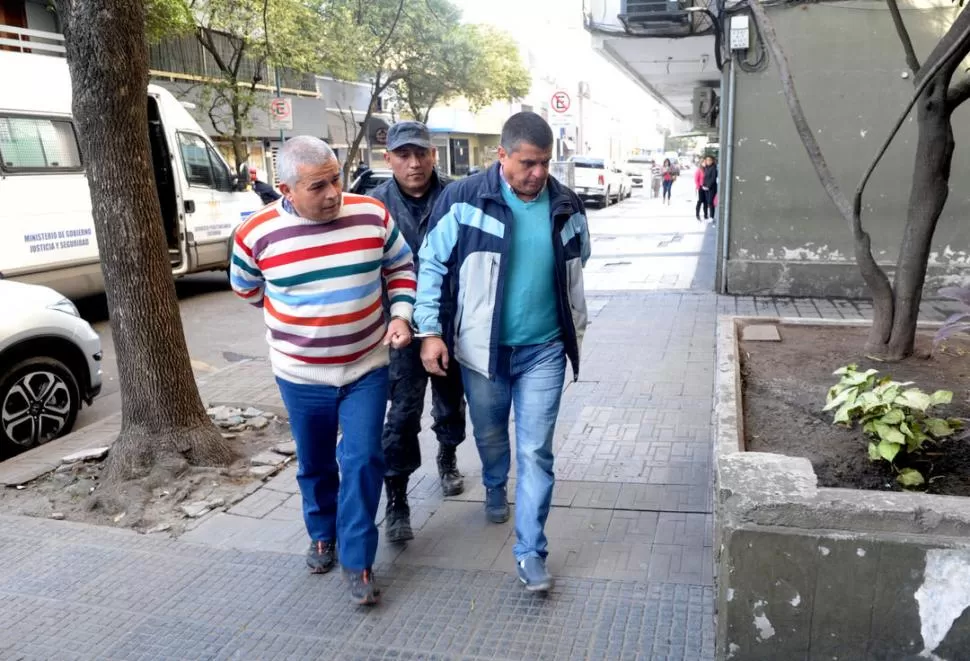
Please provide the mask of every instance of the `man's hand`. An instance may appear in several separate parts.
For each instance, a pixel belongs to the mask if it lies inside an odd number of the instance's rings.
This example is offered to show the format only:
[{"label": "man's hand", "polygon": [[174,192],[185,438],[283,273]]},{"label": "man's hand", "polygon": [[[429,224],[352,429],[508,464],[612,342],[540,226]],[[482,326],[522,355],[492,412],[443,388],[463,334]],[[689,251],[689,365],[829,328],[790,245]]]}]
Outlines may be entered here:
[{"label": "man's hand", "polygon": [[386,334],[384,338],[384,346],[389,346],[395,349],[401,349],[408,346],[411,342],[412,336],[410,328],[407,322],[398,318],[393,318],[390,323]]},{"label": "man's hand", "polygon": [[421,355],[422,364],[427,372],[433,375],[442,376],[446,376],[446,370],[448,369],[449,361],[448,350],[443,340],[439,337],[427,337],[422,340]]}]

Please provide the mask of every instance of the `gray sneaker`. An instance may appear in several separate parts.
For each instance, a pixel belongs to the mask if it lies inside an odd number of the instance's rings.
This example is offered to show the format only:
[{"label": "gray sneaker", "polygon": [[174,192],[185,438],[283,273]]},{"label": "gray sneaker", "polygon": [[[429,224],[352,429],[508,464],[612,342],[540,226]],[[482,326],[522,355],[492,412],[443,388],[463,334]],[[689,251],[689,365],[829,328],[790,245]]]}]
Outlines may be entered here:
[{"label": "gray sneaker", "polygon": [[344,573],[347,578],[350,589],[352,603],[357,605],[370,606],[374,605],[378,603],[381,592],[375,583],[373,573],[371,569],[366,569],[360,572],[352,571],[344,569]]},{"label": "gray sneaker", "polygon": [[509,518],[510,514],[510,510],[507,498],[506,487],[487,488],[486,493],[485,508],[488,521],[499,524],[506,522]]},{"label": "gray sneaker", "polygon": [[321,574],[331,571],[335,565],[336,559],[336,545],[334,541],[324,541],[311,541],[306,557],[306,563],[312,573]]},{"label": "gray sneaker", "polygon": [[523,559],[517,562],[517,571],[520,581],[525,585],[525,589],[530,592],[544,592],[550,590],[553,585],[553,579],[546,569],[545,559],[531,556]]}]

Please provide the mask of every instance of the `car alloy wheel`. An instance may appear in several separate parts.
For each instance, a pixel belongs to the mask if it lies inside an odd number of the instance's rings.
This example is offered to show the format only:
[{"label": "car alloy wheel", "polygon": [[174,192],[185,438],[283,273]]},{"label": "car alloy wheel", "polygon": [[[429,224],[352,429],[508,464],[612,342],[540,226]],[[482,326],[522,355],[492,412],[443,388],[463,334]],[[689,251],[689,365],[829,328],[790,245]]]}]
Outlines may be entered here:
[{"label": "car alloy wheel", "polygon": [[5,393],[0,411],[0,424],[6,437],[14,443],[26,447],[31,447],[57,437],[65,428],[74,416],[76,404],[73,400],[72,389],[61,376],[39,367],[36,371],[29,371],[21,375]]}]

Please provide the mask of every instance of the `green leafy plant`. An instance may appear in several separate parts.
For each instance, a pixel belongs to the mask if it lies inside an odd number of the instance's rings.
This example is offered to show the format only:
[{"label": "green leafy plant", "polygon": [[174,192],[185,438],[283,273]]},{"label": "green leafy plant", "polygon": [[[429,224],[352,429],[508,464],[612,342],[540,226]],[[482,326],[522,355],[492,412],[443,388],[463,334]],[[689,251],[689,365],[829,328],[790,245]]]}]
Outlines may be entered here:
[{"label": "green leafy plant", "polygon": [[915,455],[923,451],[925,442],[938,442],[952,435],[963,426],[959,419],[934,417],[930,413],[934,407],[951,403],[953,394],[949,391],[941,390],[928,394],[913,386],[912,382],[897,382],[888,377],[880,377],[878,370],[872,369],[861,372],[855,364],[841,368],[833,373],[841,379],[828,392],[825,411],[834,411],[834,423],[851,427],[858,421],[869,440],[868,451],[871,461],[886,461],[898,472],[897,481],[907,489],[925,484],[925,478],[918,470],[908,467],[898,468],[895,461],[900,454]]}]

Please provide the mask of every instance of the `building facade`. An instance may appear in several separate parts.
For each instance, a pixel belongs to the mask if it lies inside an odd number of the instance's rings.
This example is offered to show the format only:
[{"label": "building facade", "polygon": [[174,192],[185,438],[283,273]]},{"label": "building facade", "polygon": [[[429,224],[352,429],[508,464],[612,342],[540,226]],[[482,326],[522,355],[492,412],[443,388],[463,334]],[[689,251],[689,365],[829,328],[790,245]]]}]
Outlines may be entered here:
[{"label": "building facade", "polygon": [[[711,18],[688,0],[673,4],[681,10],[663,21],[648,16],[653,7],[670,3],[591,0],[587,23],[598,48],[615,65],[684,120],[707,129],[720,143],[720,203],[718,231],[718,287],[726,293],[866,297],[867,291],[856,266],[851,231],[822,188],[791,120],[773,61],[762,55],[757,34],[749,30],[749,48],[734,51],[734,60],[717,69]],[[848,0],[806,4],[770,4],[768,11],[787,55],[802,105],[826,159],[841,186],[851,194],[913,92],[913,79],[885,4]],[[875,259],[892,275],[904,229],[914,166],[916,126],[909,118],[865,190],[863,222],[871,234]],[[952,167],[950,195],[934,237],[924,295],[933,296],[942,285],[970,283],[970,191],[959,185],[970,173],[970,139],[970,108],[963,106],[952,115],[956,148]],[[962,8],[945,0],[902,0],[899,5],[919,57],[926,58]],[[711,97],[717,112],[714,119],[700,111]],[[720,16],[726,41],[730,38],[730,16]],[[717,4],[701,4],[696,6],[717,16]]]}]

